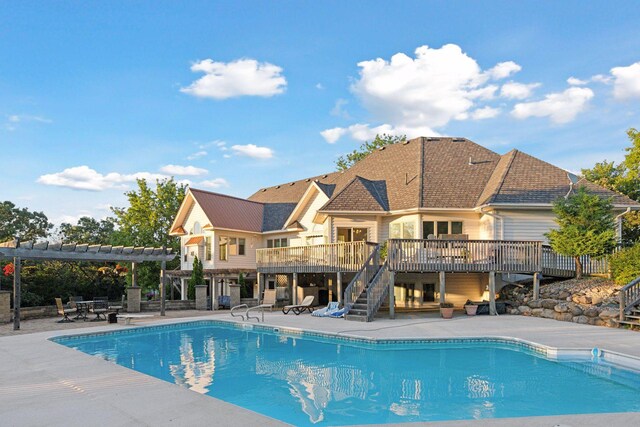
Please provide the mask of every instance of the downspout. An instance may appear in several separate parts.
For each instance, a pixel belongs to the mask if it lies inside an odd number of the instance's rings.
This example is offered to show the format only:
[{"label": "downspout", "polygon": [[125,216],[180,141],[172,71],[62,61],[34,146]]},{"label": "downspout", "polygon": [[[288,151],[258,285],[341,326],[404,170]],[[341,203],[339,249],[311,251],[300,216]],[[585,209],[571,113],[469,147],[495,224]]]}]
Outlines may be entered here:
[{"label": "downspout", "polygon": [[500,239],[496,239],[496,222],[494,222],[494,231],[493,229],[494,236],[494,240],[503,240],[504,238],[504,224],[503,217],[495,213],[493,213],[483,210],[486,208],[480,208],[480,212],[485,215],[489,216],[500,222]]},{"label": "downspout", "polygon": [[626,211],[620,214],[615,217],[616,225],[616,231],[618,239],[618,243],[621,244],[622,242],[622,217],[627,214],[631,212],[631,207],[627,207]]}]

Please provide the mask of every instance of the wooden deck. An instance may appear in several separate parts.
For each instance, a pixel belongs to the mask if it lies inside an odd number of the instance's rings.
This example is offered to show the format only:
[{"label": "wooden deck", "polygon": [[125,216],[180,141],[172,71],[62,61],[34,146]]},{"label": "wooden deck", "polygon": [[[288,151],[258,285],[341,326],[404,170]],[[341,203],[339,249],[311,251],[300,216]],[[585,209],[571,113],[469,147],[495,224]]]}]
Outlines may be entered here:
[{"label": "wooden deck", "polygon": [[321,273],[354,272],[359,270],[375,248],[377,244],[363,241],[359,242],[338,243],[304,246],[260,249],[256,250],[257,269],[258,273]]}]

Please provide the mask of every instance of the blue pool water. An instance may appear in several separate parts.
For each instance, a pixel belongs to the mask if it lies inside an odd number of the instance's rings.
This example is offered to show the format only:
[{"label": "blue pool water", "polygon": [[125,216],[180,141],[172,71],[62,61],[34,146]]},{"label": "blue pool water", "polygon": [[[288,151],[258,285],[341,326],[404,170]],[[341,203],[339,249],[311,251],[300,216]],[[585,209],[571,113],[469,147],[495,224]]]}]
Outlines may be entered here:
[{"label": "blue pool water", "polygon": [[248,330],[215,322],[200,322],[160,327],[131,329],[107,334],[57,338],[56,342],[135,370],[295,425],[337,425],[512,417],[564,414],[640,411],[640,374],[620,369],[607,364],[588,361],[552,361],[524,346],[496,342],[418,343],[378,344],[308,336],[280,334],[264,328]]}]

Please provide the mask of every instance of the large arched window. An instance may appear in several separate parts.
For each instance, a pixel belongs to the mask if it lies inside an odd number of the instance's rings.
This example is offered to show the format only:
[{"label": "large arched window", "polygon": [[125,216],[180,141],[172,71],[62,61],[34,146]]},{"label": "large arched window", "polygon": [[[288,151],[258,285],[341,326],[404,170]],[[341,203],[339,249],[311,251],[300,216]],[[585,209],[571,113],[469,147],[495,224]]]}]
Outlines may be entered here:
[{"label": "large arched window", "polygon": [[196,221],[193,225],[192,229],[191,234],[201,234],[202,232],[201,225]]}]

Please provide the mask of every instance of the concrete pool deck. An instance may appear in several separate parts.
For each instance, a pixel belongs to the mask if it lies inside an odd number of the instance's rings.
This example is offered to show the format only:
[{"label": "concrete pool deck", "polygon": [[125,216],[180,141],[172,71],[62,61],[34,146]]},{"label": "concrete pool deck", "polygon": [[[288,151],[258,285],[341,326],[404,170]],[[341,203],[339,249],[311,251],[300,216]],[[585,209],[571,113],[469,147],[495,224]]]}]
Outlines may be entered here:
[{"label": "concrete pool deck", "polygon": [[[275,426],[283,423],[236,406],[125,368],[48,341],[50,337],[80,333],[110,331],[132,327],[209,319],[232,320],[228,312],[167,312],[172,318],[141,319],[130,326],[119,324],[93,326],[68,324],[61,330],[45,330],[39,333],[37,327],[32,327],[30,332],[0,337],[0,419],[3,426],[60,426],[75,423],[116,426],[161,425],[196,426],[200,425],[249,426],[258,425]],[[299,315],[266,312],[265,325],[375,338],[428,338],[506,336],[559,348],[599,348],[640,357],[640,333],[522,316],[478,317],[457,316],[450,320],[441,319],[435,314],[416,314],[393,320],[382,318],[370,323],[349,322],[339,319],[316,318],[307,314]],[[639,413],[580,415],[424,423],[416,424],[428,426],[602,426],[629,426],[637,424]],[[42,326],[51,327],[54,319],[23,322],[23,327],[28,330],[27,322],[42,322]]]}]

